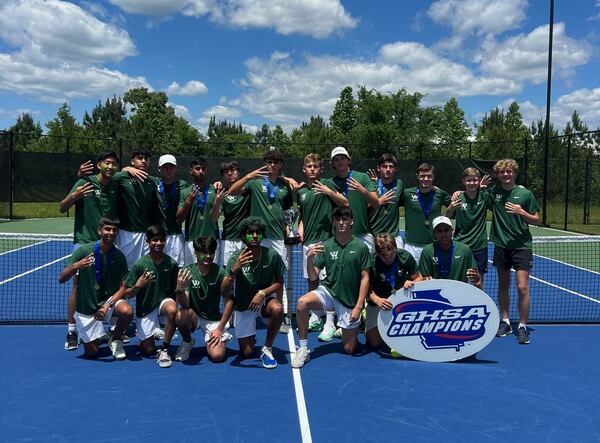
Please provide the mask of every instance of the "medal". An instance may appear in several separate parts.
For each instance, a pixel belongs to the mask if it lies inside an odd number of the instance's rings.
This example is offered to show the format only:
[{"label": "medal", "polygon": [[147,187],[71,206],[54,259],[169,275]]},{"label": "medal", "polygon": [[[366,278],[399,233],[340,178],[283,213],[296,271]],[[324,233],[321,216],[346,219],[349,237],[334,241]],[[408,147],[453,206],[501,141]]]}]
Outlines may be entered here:
[{"label": "medal", "polygon": [[274,207],[271,205],[272,204],[268,205],[268,209],[272,209]]},{"label": "medal", "polygon": [[94,286],[94,288],[97,292],[98,291],[100,290],[100,286],[97,282]]},{"label": "medal", "polygon": [[427,218],[424,222],[425,226],[429,226],[430,224],[430,222]]},{"label": "medal", "polygon": [[383,213],[385,214],[383,215],[388,215],[389,214],[389,210],[388,209],[384,209]]},{"label": "medal", "polygon": [[205,216],[204,218],[204,215],[200,215],[199,219],[202,220],[204,220]]}]

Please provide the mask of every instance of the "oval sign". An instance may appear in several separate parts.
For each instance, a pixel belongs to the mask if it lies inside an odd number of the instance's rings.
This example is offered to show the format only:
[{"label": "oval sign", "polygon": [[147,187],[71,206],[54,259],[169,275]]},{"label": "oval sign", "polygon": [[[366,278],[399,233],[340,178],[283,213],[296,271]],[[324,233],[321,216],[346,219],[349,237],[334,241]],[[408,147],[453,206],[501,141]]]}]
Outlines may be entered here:
[{"label": "oval sign", "polygon": [[499,322],[499,313],[494,301],[484,292],[469,284],[452,280],[437,279],[418,282],[410,289],[400,289],[390,299],[393,305],[390,311],[381,310],[378,317],[378,327],[381,337],[388,346],[403,355],[415,360],[435,362],[446,362],[458,360],[472,355],[480,351],[492,341],[497,331]]}]

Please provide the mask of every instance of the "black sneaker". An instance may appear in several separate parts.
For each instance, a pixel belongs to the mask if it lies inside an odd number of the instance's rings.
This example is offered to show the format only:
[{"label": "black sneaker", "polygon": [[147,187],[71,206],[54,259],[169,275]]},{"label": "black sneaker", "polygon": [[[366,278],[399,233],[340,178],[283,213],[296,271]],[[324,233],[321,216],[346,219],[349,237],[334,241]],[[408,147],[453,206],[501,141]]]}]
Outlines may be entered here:
[{"label": "black sneaker", "polygon": [[79,345],[78,340],[78,336],[77,332],[73,331],[69,331],[67,335],[66,336],[66,340],[64,345],[64,349],[69,351],[78,349]]},{"label": "black sneaker", "polygon": [[500,321],[499,327],[496,336],[499,337],[504,337],[512,333],[512,326],[504,321]]},{"label": "black sneaker", "polygon": [[530,342],[528,331],[526,327],[519,327],[518,330],[518,343],[521,344],[529,344]]}]

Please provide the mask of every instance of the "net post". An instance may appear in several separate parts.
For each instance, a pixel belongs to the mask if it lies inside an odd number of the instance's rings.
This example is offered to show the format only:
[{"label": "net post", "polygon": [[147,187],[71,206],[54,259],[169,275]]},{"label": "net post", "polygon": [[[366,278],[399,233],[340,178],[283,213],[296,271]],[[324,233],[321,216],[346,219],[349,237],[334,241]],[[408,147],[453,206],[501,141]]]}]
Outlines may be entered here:
[{"label": "net post", "polygon": [[570,173],[571,151],[571,140],[572,136],[569,133],[567,141],[567,160],[566,171],[565,196],[564,219],[564,224],[563,229],[567,231],[568,223],[568,218],[569,196]]}]

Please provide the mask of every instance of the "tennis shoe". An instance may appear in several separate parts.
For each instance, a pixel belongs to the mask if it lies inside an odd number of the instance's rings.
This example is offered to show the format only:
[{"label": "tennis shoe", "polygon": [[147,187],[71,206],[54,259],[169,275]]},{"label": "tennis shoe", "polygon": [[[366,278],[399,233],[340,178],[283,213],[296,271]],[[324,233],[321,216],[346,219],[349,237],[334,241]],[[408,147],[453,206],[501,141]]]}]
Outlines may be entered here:
[{"label": "tennis shoe", "polygon": [[504,321],[502,320],[501,319],[499,326],[496,336],[499,337],[504,337],[512,333],[512,326]]},{"label": "tennis shoe", "polygon": [[78,335],[76,331],[69,331],[66,336],[66,340],[64,345],[64,349],[68,351],[74,350],[78,349],[79,345],[78,340]]},{"label": "tennis shoe", "polygon": [[301,348],[296,348],[296,351],[293,359],[291,364],[292,368],[300,368],[304,366],[310,359],[310,351],[308,348],[304,347],[299,347]]},{"label": "tennis shoe", "polygon": [[390,357],[396,359],[402,359],[404,356],[397,351],[393,349],[390,349]]},{"label": "tennis shoe", "polygon": [[178,348],[175,355],[175,360],[178,361],[182,362],[188,360],[190,352],[195,344],[195,340],[192,337],[190,342],[187,342],[183,341]]},{"label": "tennis shoe", "polygon": [[172,363],[172,360],[166,349],[160,349],[157,354],[157,362],[160,368],[167,368],[171,367]]},{"label": "tennis shoe", "polygon": [[109,334],[105,334],[98,339],[98,345],[102,345],[110,343],[111,336]]},{"label": "tennis shoe", "polygon": [[518,343],[521,344],[529,344],[530,342],[529,335],[528,331],[526,327],[519,327],[518,330]]},{"label": "tennis shoe", "polygon": [[126,358],[126,354],[123,348],[123,342],[120,340],[110,340],[109,342],[109,346],[112,354],[115,360],[122,360]]},{"label": "tennis shoe", "polygon": [[320,317],[318,316],[313,312],[312,312],[309,320],[309,324],[308,328],[310,332],[322,331],[323,329],[324,323]]},{"label": "tennis shoe", "polygon": [[[124,333],[121,337],[121,341],[125,344],[128,344],[130,341],[130,337],[125,334]],[[114,335],[114,329],[110,329],[108,333],[111,339]],[[102,341],[102,338],[101,339]]]},{"label": "tennis shoe", "polygon": [[277,368],[278,364],[272,353],[272,349],[265,346],[263,346],[260,357],[263,367],[267,369],[272,369]]},{"label": "tennis shoe", "polygon": [[319,334],[318,339],[319,341],[328,342],[332,341],[335,335],[336,330],[335,327],[331,327],[326,329],[324,328],[322,332]]},{"label": "tennis shoe", "polygon": [[284,323],[280,324],[279,333],[284,334],[288,334],[288,333],[290,330],[290,326]]},{"label": "tennis shoe", "polygon": [[342,337],[342,330],[341,328],[337,328],[335,331],[334,336],[336,338],[341,339]]},{"label": "tennis shoe", "polygon": [[154,331],[154,339],[157,340],[164,340],[164,336],[165,336],[164,330],[160,328],[156,328]]}]

